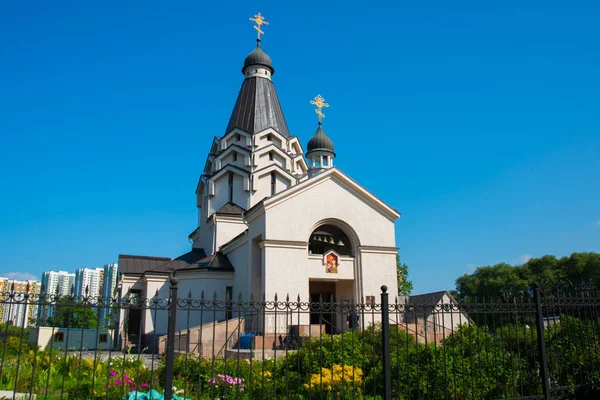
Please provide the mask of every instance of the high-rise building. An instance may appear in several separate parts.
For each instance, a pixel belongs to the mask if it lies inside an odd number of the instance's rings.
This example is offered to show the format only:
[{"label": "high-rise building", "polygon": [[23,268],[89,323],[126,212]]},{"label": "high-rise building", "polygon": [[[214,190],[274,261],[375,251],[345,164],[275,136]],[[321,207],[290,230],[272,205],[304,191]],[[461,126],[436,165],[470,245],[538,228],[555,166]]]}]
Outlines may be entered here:
[{"label": "high-rise building", "polygon": [[[40,293],[41,282],[33,280],[23,281],[11,280],[4,277],[0,277],[0,319],[2,323],[6,323],[20,327],[33,325],[37,318],[38,308],[38,296]],[[25,297],[28,292],[29,296]]]},{"label": "high-rise building", "polygon": [[92,298],[96,298],[102,295],[102,289],[104,270],[103,268],[82,268],[76,270],[75,277],[75,296],[78,297],[86,296]]},{"label": "high-rise building", "polygon": [[107,318],[111,313],[111,308],[110,307],[111,303],[110,299],[114,296],[114,291],[117,283],[118,275],[118,263],[111,263],[104,266],[103,273],[102,293],[101,294],[103,303],[100,309],[100,317],[103,324],[110,324]]},{"label": "high-rise building", "polygon": [[[42,276],[42,285],[43,289],[42,294],[49,296],[56,296],[54,295],[65,296],[70,295],[75,282],[75,274],[62,271],[45,271]],[[54,307],[50,305],[46,305],[41,313],[41,317],[45,319],[54,315]],[[52,299],[48,297],[46,301],[51,304],[52,303]]]}]

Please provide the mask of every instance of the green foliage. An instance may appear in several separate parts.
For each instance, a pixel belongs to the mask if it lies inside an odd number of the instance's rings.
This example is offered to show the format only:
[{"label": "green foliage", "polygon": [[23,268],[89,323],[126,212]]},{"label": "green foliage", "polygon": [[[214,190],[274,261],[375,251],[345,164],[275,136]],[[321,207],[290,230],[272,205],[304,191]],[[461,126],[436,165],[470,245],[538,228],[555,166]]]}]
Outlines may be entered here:
[{"label": "green foliage", "polygon": [[397,279],[398,283],[398,295],[402,295],[406,296],[410,295],[413,289],[413,285],[412,281],[408,280],[408,267],[406,263],[402,263],[399,254],[397,254],[396,257]]},{"label": "green foliage", "polygon": [[94,329],[98,327],[98,315],[94,309],[89,304],[77,302],[71,297],[64,297],[59,299],[54,307],[54,315],[48,319],[49,326],[60,327],[79,328]]},{"label": "green foliage", "polygon": [[575,289],[600,288],[600,253],[574,253],[567,257],[557,258],[550,255],[531,259],[522,265],[513,266],[503,263],[492,266],[479,266],[474,273],[463,275],[456,280],[457,300],[464,301],[474,298],[493,298],[508,301],[514,297],[527,299],[532,297],[531,283],[538,282],[544,292],[550,292],[556,289],[556,284],[565,278],[572,282]]},{"label": "green foliage", "polygon": [[[341,334],[302,339],[300,349],[288,351],[285,357],[260,361],[254,353],[251,360],[200,358],[192,354],[180,355],[174,362],[174,393],[186,398],[203,399],[219,397],[245,399],[271,398],[378,399],[383,391],[383,376],[381,327],[377,325],[363,329],[349,330]],[[390,326],[390,356],[393,399],[422,398],[444,398],[463,399],[506,398],[541,394],[539,359],[536,328],[517,321],[493,328],[484,325],[464,324],[445,336],[443,340],[425,341],[423,337],[418,338],[397,326]],[[121,399],[133,390],[157,390],[162,393],[165,387],[166,365],[164,357],[150,368],[135,356],[120,355],[100,360],[91,352],[65,356],[64,351],[43,351],[30,348],[20,337],[11,337],[0,343],[4,356],[0,378],[0,389],[34,393],[43,398],[54,399],[63,396],[74,399]],[[597,368],[600,363],[600,321],[587,314],[577,318],[560,314],[559,322],[551,323],[544,331],[548,356],[549,378],[553,386],[570,387],[574,393],[576,383],[583,383],[592,388],[599,386],[600,374]]]}]

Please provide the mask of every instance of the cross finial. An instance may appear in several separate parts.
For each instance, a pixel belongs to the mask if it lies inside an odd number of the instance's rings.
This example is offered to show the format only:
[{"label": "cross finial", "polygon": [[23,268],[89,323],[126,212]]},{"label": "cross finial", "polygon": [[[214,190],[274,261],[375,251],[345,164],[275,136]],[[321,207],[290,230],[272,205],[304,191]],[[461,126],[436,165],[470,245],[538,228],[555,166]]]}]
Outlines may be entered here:
[{"label": "cross finial", "polygon": [[253,28],[258,31],[257,32],[258,34],[257,41],[260,41],[260,35],[265,33],[261,30],[261,25],[266,25],[270,24],[264,19],[264,15],[263,17],[260,12],[256,14],[255,13],[254,18],[250,18],[249,20],[253,21],[257,24]]},{"label": "cross finial", "polygon": [[325,102],[323,97],[319,94],[314,98],[314,99],[310,101],[310,104],[312,104],[316,106],[315,112],[318,114],[319,118],[319,124],[323,123],[322,122],[322,118],[326,116],[322,113],[321,109],[324,107],[329,107],[329,104]]}]

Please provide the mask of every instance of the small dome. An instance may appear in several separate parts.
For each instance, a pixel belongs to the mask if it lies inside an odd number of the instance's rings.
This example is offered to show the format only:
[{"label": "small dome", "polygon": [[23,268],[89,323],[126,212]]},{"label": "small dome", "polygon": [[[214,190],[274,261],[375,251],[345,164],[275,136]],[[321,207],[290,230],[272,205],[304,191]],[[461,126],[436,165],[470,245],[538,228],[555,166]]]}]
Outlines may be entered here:
[{"label": "small dome", "polygon": [[309,141],[307,145],[307,153],[314,151],[320,151],[318,150],[325,151],[334,152],[334,146],[332,141],[325,133],[320,124],[318,128],[314,135]]},{"label": "small dome", "polygon": [[255,49],[246,57],[244,61],[244,65],[242,69],[242,73],[244,73],[246,68],[252,65],[260,65],[265,67],[271,70],[271,75],[275,72],[272,63],[271,58],[264,52],[260,46],[260,43],[258,43]]}]

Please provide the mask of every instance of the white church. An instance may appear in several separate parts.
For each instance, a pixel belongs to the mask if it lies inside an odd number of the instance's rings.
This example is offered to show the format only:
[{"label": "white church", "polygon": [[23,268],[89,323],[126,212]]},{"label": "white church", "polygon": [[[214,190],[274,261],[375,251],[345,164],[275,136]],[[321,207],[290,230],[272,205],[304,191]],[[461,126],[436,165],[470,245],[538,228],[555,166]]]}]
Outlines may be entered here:
[{"label": "white church", "polygon": [[[271,59],[262,48],[259,38],[256,47],[244,60],[241,87],[224,134],[213,138],[195,190],[198,213],[197,227],[189,236],[192,246],[191,251],[177,258],[119,255],[121,296],[154,297],[169,298],[169,276],[174,275],[178,279],[179,297],[186,298],[189,292],[197,299],[203,290],[210,299],[215,292],[219,299],[262,299],[273,300],[276,293],[282,301],[288,295],[306,301],[320,297],[337,301],[378,301],[382,285],[388,285],[391,302],[397,293],[395,223],[400,214],[334,166],[336,155],[333,142],[326,134],[321,123],[321,108],[328,106],[320,95],[313,100],[319,120],[315,133],[306,144],[306,153],[299,138],[290,133],[273,81],[274,69]],[[126,330],[130,338],[154,336],[166,333],[166,320],[161,321],[149,310],[131,310],[128,316],[121,315],[121,331]],[[178,328],[208,322],[205,315],[202,321],[177,321]],[[283,329],[265,322],[265,333]],[[330,322],[344,330],[342,320]],[[298,324],[307,326],[311,321],[303,320]]]}]

